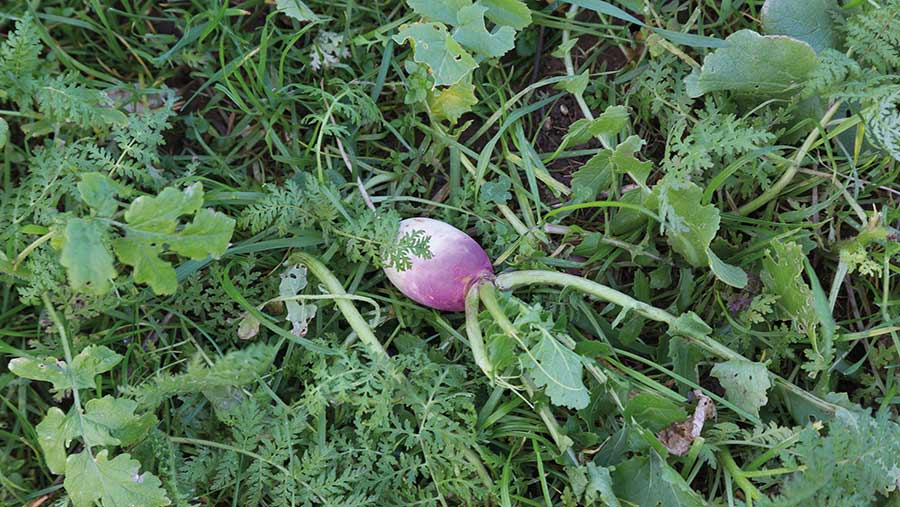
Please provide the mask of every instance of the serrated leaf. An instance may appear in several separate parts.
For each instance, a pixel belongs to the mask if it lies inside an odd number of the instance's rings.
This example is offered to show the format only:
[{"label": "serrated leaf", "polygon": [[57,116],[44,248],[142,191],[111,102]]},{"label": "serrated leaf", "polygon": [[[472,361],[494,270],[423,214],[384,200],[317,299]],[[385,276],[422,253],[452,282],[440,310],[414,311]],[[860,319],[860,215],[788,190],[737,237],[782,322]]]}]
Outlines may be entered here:
[{"label": "serrated leaf", "polygon": [[807,43],[818,53],[827,48],[836,48],[839,42],[839,34],[834,25],[834,15],[840,13],[840,8],[835,0],[766,0],[761,9],[760,16],[763,27],[766,33],[772,35],[786,35]]},{"label": "serrated leaf", "polygon": [[499,58],[514,47],[515,30],[508,26],[499,26],[491,33],[486,29],[484,16],[487,8],[479,4],[475,4],[460,9],[457,14],[457,25],[452,35],[455,40],[481,58]]},{"label": "serrated leaf", "polygon": [[801,247],[796,243],[772,242],[762,261],[763,270],[760,276],[767,290],[778,297],[776,305],[785,317],[795,321],[802,329],[806,329],[810,326],[814,326],[818,320],[815,311],[812,291],[803,279],[802,275],[804,266],[803,259],[804,255]]},{"label": "serrated leaf", "polygon": [[112,216],[118,208],[119,203],[117,202],[116,197],[119,192],[119,185],[110,178],[104,174],[96,172],[90,172],[81,174],[81,179],[77,185],[81,199],[100,216],[105,217]]},{"label": "serrated leaf", "polygon": [[63,236],[64,242],[60,258],[60,264],[65,267],[70,284],[73,289],[99,295],[105,294],[111,287],[111,282],[117,274],[113,263],[114,259],[105,245],[105,225],[90,219],[73,218],[68,220]]},{"label": "serrated leaf", "polygon": [[748,280],[747,274],[739,267],[731,265],[721,260],[714,252],[711,248],[707,248],[707,254],[709,261],[709,266],[714,275],[723,282],[733,287],[740,288],[746,287]]},{"label": "serrated leaf", "polygon": [[301,0],[276,0],[276,9],[283,14],[287,16],[302,22],[314,21],[318,19],[315,13]]},{"label": "serrated leaf", "polygon": [[536,385],[545,388],[545,392],[554,405],[567,407],[577,410],[587,407],[590,401],[589,393],[582,380],[582,372],[583,368],[581,358],[578,354],[562,345],[559,341],[549,334],[544,333],[542,337],[531,350],[531,357],[525,356],[524,363]]},{"label": "serrated leaf", "polygon": [[667,238],[673,250],[681,255],[694,267],[706,267],[709,261],[707,251],[719,228],[720,218],[718,209],[713,204],[701,205],[703,190],[694,183],[679,177],[666,177],[654,188],[658,193],[660,212]]},{"label": "serrated leaf", "polygon": [[416,23],[405,27],[393,38],[399,45],[408,40],[412,41],[415,62],[426,64],[431,70],[435,86],[449,86],[457,83],[477,67],[473,57],[456,41],[450,36],[445,25],[438,23]]},{"label": "serrated leaf", "polygon": [[413,11],[421,16],[430,20],[440,22],[449,25],[453,25],[457,23],[457,13],[462,9],[472,5],[472,0],[407,0],[407,3]]},{"label": "serrated leaf", "polygon": [[10,371],[18,376],[34,380],[51,382],[55,391],[61,391],[74,388],[81,389],[94,387],[94,377],[99,374],[111,370],[123,357],[104,346],[90,345],[84,349],[74,358],[71,367],[64,362],[51,357],[39,359],[20,357],[10,361],[8,367]]},{"label": "serrated leaf", "polygon": [[462,115],[470,111],[475,104],[477,104],[477,99],[474,94],[475,89],[474,85],[464,80],[457,83],[449,87],[440,89],[435,89],[428,94],[428,102],[432,117],[438,120],[448,119],[454,125]]},{"label": "serrated leaf", "polygon": [[66,475],[64,486],[74,507],[92,507],[98,502],[104,507],[128,507],[132,506],[151,507],[162,507],[171,504],[159,479],[149,472],[140,473],[140,463],[127,454],[121,454],[109,461],[108,451],[102,450],[93,459],[86,451],[69,456],[66,462]]},{"label": "serrated leaf", "polygon": [[781,96],[800,91],[803,84],[818,64],[815,52],[809,44],[793,38],[784,36],[763,36],[751,30],[741,30],[726,38],[727,46],[716,50],[705,58],[701,69],[691,74],[685,81],[690,96],[695,98],[714,91],[732,91],[743,95],[764,97]]},{"label": "serrated leaf", "polygon": [[692,490],[685,480],[674,470],[667,463],[657,452],[652,450],[650,456],[641,456],[632,458],[618,465],[612,475],[615,492],[620,499],[636,506],[647,507],[702,507],[707,505],[700,496]]},{"label": "serrated leaf", "polygon": [[731,360],[723,363],[718,363],[711,369],[711,375],[717,378],[726,391],[726,398],[737,406],[758,417],[760,408],[768,403],[767,390],[771,387],[771,383],[768,371],[764,364],[743,360]]},{"label": "serrated leaf", "polygon": [[595,155],[581,166],[572,176],[571,185],[576,200],[583,201],[589,201],[594,199],[601,190],[609,188],[611,184],[611,172],[609,163],[611,154],[609,150],[603,150]]},{"label": "serrated leaf", "polygon": [[531,12],[527,5],[521,0],[479,0],[479,3],[487,8],[486,17],[493,22],[502,26],[509,26],[516,30],[520,30],[530,25],[532,21],[532,17]]}]

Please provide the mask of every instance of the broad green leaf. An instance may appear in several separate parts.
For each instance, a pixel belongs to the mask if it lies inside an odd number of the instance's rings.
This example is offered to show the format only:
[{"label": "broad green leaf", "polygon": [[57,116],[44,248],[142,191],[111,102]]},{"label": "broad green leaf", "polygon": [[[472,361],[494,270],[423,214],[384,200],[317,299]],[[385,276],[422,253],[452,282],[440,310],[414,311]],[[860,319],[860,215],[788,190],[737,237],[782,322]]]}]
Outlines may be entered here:
[{"label": "broad green leaf", "polygon": [[611,184],[611,174],[609,161],[611,154],[608,150],[603,150],[595,155],[573,174],[571,184],[574,196],[577,201],[589,201],[594,199],[601,190],[608,189]]},{"label": "broad green leaf", "polygon": [[196,212],[202,206],[204,194],[200,183],[196,183],[182,191],[170,187],[166,188],[157,196],[140,196],[132,202],[125,214],[125,219],[131,227],[142,232],[171,233],[175,231],[180,216]]},{"label": "broad green leaf", "polygon": [[177,279],[174,267],[168,262],[161,259],[159,255],[163,250],[161,246],[137,239],[130,239],[126,237],[118,239],[113,242],[113,248],[120,261],[134,268],[133,277],[136,282],[149,285],[157,295],[172,294],[177,290]]},{"label": "broad green leaf", "polygon": [[81,174],[81,180],[77,185],[82,200],[90,207],[96,211],[97,215],[104,217],[112,216],[118,208],[119,203],[116,199],[120,186],[110,178],[104,174],[96,172],[89,172]]},{"label": "broad green leaf", "polygon": [[690,96],[694,98],[713,91],[732,91],[742,95],[766,98],[798,92],[810,74],[819,65],[815,52],[809,44],[787,36],[763,36],[751,30],[741,30],[726,38],[727,46],[707,55],[700,71],[695,70],[685,81]]},{"label": "broad green leaf", "polygon": [[69,434],[68,418],[58,407],[50,407],[41,422],[35,428],[38,438],[38,442],[43,452],[46,464],[51,472],[55,474],[61,474],[65,472],[66,454],[66,448],[71,440],[77,436]]},{"label": "broad green leaf", "polygon": [[426,64],[431,70],[435,86],[450,86],[460,81],[477,66],[471,55],[450,36],[445,25],[438,23],[417,23],[403,27],[393,38],[399,45],[408,40],[412,41],[415,62]]},{"label": "broad green leaf", "polygon": [[644,186],[652,168],[652,162],[638,160],[634,155],[643,146],[644,142],[639,136],[632,135],[617,146],[610,157],[610,161],[615,168],[620,173],[628,173],[637,183]]},{"label": "broad green leaf", "polygon": [[555,88],[563,90],[575,95],[582,95],[584,92],[588,84],[590,79],[588,71],[586,71],[581,74],[569,78],[559,82],[554,85]]},{"label": "broad green leaf", "polygon": [[581,357],[573,351],[567,348],[551,335],[544,333],[538,344],[531,349],[530,356],[525,356],[524,362],[537,386],[545,388],[545,392],[553,404],[578,410],[587,407],[590,401],[589,393],[582,380],[582,366]]},{"label": "broad green leaf", "polygon": [[479,3],[487,8],[486,17],[498,25],[511,27],[516,30],[520,30],[530,25],[532,20],[531,11],[522,0],[480,0]]},{"label": "broad green leaf", "polygon": [[449,25],[455,25],[457,22],[457,13],[462,9],[472,5],[472,0],[407,0],[407,4],[412,8],[415,13],[432,21],[435,21]]},{"label": "broad green leaf", "polygon": [[767,290],[778,296],[777,307],[781,310],[783,317],[793,320],[800,328],[805,330],[817,323],[812,291],[803,279],[804,255],[801,246],[795,243],[772,242],[762,261],[763,269],[760,276]]},{"label": "broad green leaf", "polygon": [[647,507],[704,507],[706,503],[687,483],[676,471],[672,469],[657,452],[651,451],[650,456],[637,456],[617,465],[612,475],[615,492],[620,499],[636,506]]},{"label": "broad green leaf", "polygon": [[640,393],[629,399],[625,407],[624,414],[626,418],[634,418],[635,422],[655,433],[672,424],[686,419],[688,415],[682,406],[667,398],[652,393]]},{"label": "broad green leaf", "polygon": [[595,505],[598,500],[604,505],[608,507],[620,507],[620,504],[613,491],[613,484],[609,469],[605,467],[599,466],[592,462],[587,462],[588,483],[585,489],[584,497],[586,505]]},{"label": "broad green leaf", "polygon": [[294,19],[302,22],[313,21],[317,20],[318,18],[312,10],[301,0],[276,0],[276,7],[278,11]]},{"label": "broad green leaf", "polygon": [[149,472],[140,473],[140,463],[127,454],[121,454],[109,461],[107,450],[102,450],[92,458],[86,451],[69,456],[66,462],[66,475],[64,486],[74,507],[92,507],[98,503],[104,507],[162,507],[171,504],[159,479]]},{"label": "broad green leaf", "polygon": [[711,375],[717,378],[726,391],[726,398],[731,402],[752,414],[759,416],[759,409],[768,402],[767,392],[771,385],[768,370],[764,364],[743,360],[731,360],[723,363],[718,363],[711,369]]},{"label": "broad green leaf", "polygon": [[739,267],[731,265],[721,260],[714,252],[711,248],[707,248],[707,254],[709,261],[709,266],[714,275],[723,282],[731,286],[738,288],[745,288],[748,282],[748,275]]},{"label": "broad green leaf", "polygon": [[462,115],[470,111],[477,102],[474,92],[475,88],[473,84],[464,80],[446,88],[435,89],[428,94],[428,104],[433,118],[440,120],[447,119],[454,125]]},{"label": "broad green leaf", "polygon": [[680,254],[694,267],[706,267],[709,261],[707,251],[719,228],[720,218],[718,209],[713,204],[701,205],[703,190],[697,185],[680,177],[666,177],[654,188],[658,193],[660,212],[668,240],[674,251]]},{"label": "broad green leaf", "polygon": [[685,312],[674,320],[669,326],[669,332],[676,336],[705,336],[710,334],[712,330],[700,317],[693,312]]},{"label": "broad green leaf", "polygon": [[564,138],[561,147],[556,151],[558,152],[569,146],[574,146],[586,143],[593,137],[600,135],[613,135],[619,132],[626,125],[628,118],[627,109],[623,106],[609,106],[606,111],[593,120],[583,119],[577,121],[571,124],[567,133]]},{"label": "broad green leaf", "polygon": [[2,118],[0,118],[0,149],[4,148],[8,140],[9,136],[9,130],[7,122]]},{"label": "broad green leaf", "polygon": [[824,49],[837,47],[839,40],[839,34],[834,24],[834,16],[840,13],[840,8],[835,0],[766,0],[761,9],[760,16],[763,27],[766,33],[772,35],[786,35],[807,43],[818,53]]},{"label": "broad green leaf", "polygon": [[105,246],[105,225],[90,219],[74,218],[68,220],[64,233],[64,240],[60,260],[60,264],[66,268],[69,282],[73,289],[99,295],[105,294],[111,287],[111,281],[117,276],[112,256]]},{"label": "broad green leaf", "polygon": [[461,8],[457,14],[457,25],[452,35],[455,40],[478,56],[485,58],[499,58],[514,47],[515,30],[507,26],[502,26],[489,33],[486,28],[484,16],[487,8],[478,4]]},{"label": "broad green leaf", "polygon": [[496,180],[483,183],[479,190],[479,200],[485,203],[491,203],[499,205],[506,204],[512,197],[510,192],[511,182],[507,176],[501,175]]},{"label": "broad green leaf", "polygon": [[33,380],[51,382],[55,391],[61,391],[74,388],[81,389],[94,387],[94,376],[111,370],[123,357],[104,346],[90,345],[73,358],[71,368],[64,362],[51,357],[39,359],[20,357],[10,361],[8,367],[11,372],[19,376]]},{"label": "broad green leaf", "polygon": [[202,260],[209,256],[216,258],[221,257],[227,249],[235,226],[235,221],[222,213],[205,208],[196,213],[191,223],[187,224],[179,233],[172,238],[167,240],[170,249],[183,256],[196,260]]}]

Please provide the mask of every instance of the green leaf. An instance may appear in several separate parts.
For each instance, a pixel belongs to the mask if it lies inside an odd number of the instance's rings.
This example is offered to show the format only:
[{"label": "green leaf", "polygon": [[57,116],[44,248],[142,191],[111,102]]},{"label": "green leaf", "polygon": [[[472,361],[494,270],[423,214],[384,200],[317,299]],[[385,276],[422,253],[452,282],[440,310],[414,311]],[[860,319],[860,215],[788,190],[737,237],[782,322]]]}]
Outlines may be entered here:
[{"label": "green leaf", "polygon": [[123,357],[104,346],[90,345],[73,358],[71,368],[64,362],[51,357],[40,359],[22,357],[11,360],[8,366],[9,370],[18,376],[34,380],[50,382],[56,392],[74,388],[81,389],[94,387],[94,377],[99,374],[111,370]]},{"label": "green leaf", "polygon": [[457,14],[457,26],[452,35],[455,40],[478,56],[485,58],[499,58],[514,47],[515,30],[508,26],[502,26],[489,33],[486,28],[484,16],[487,8],[478,4],[461,8]]},{"label": "green leaf", "polygon": [[415,61],[426,64],[431,70],[435,86],[448,86],[459,82],[477,66],[471,55],[456,41],[450,36],[445,25],[438,23],[416,23],[405,27],[393,38],[399,45],[408,40],[412,40]]},{"label": "green leaf", "polygon": [[144,232],[150,232],[170,234],[175,231],[180,216],[196,212],[202,206],[204,194],[200,183],[196,183],[181,191],[172,187],[166,188],[157,196],[140,196],[132,202],[125,214],[125,219],[131,228]]},{"label": "green leaf", "polygon": [[706,252],[709,260],[709,266],[714,275],[720,280],[728,285],[738,288],[745,288],[748,282],[748,276],[740,267],[734,266],[724,262],[717,256],[711,248],[707,248]]},{"label": "green leaf", "polygon": [[618,465],[612,475],[615,492],[620,499],[636,506],[647,507],[702,507],[707,505],[700,496],[692,490],[680,474],[673,470],[657,452],[651,451],[650,456],[641,456],[632,458]]},{"label": "green leaf", "polygon": [[70,429],[67,416],[58,407],[50,407],[41,422],[35,428],[38,437],[38,441],[44,454],[45,461],[50,471],[55,474],[61,474],[65,472],[66,448],[71,440],[78,435],[69,434]]},{"label": "green leaf", "polygon": [[301,0],[276,0],[276,7],[278,11],[296,20],[303,22],[314,21],[318,19],[315,13]]},{"label": "green leaf", "polygon": [[771,242],[771,248],[766,253],[762,260],[763,270],[760,275],[762,281],[768,291],[778,296],[777,308],[782,312],[782,316],[794,321],[802,329],[807,329],[818,322],[815,310],[812,291],[803,279],[802,274],[804,266],[804,255],[800,245],[793,242]]},{"label": "green leaf", "polygon": [[487,204],[491,203],[499,205],[506,204],[512,197],[510,192],[511,182],[507,176],[501,175],[494,181],[489,181],[482,184],[479,190],[479,198],[482,202]]},{"label": "green leaf", "polygon": [[712,204],[700,205],[703,191],[698,185],[679,177],[666,177],[654,188],[658,192],[660,211],[667,238],[674,251],[680,254],[694,267],[704,267],[708,265],[707,251],[719,228],[720,218],[718,209]]},{"label": "green leaf", "polygon": [[610,106],[603,113],[593,120],[583,119],[577,121],[571,124],[564,138],[561,147],[556,151],[558,152],[569,146],[576,146],[588,142],[591,138],[601,135],[613,135],[617,133],[626,126],[628,118],[627,109],[623,106]]},{"label": "green leaf", "polygon": [[669,332],[676,336],[685,336],[689,337],[706,336],[710,334],[712,330],[700,317],[693,312],[685,312],[674,320],[669,326]]},{"label": "green leaf", "polygon": [[589,201],[594,199],[601,190],[610,188],[611,182],[611,173],[609,161],[612,153],[608,150],[603,150],[595,155],[573,174],[571,184],[575,198],[579,201]]},{"label": "green leaf", "polygon": [[530,25],[532,20],[531,11],[522,0],[480,0],[479,3],[487,8],[486,17],[498,25],[511,27],[516,30],[520,30]]},{"label": "green leaf", "polygon": [[568,92],[574,95],[582,95],[584,92],[588,84],[590,79],[588,70],[578,75],[572,76],[555,84],[554,87]]},{"label": "green leaf", "polygon": [[807,43],[818,53],[824,49],[837,47],[839,40],[838,31],[834,25],[834,16],[840,13],[840,8],[835,0],[766,0],[760,12],[761,21],[765,32],[771,35],[786,35]]},{"label": "green leaf", "polygon": [[69,456],[66,462],[66,475],[64,486],[74,507],[92,507],[98,502],[104,507],[127,507],[131,506],[152,507],[162,507],[171,504],[159,479],[149,472],[140,473],[140,463],[127,454],[121,454],[109,461],[108,451],[104,450],[92,458],[86,451]]},{"label": "green leaf", "polygon": [[69,219],[63,234],[63,245],[60,260],[60,264],[66,268],[69,282],[73,289],[97,295],[105,294],[111,287],[111,282],[116,276],[113,258],[105,245],[105,225],[93,220],[78,218]]},{"label": "green leaf", "polygon": [[786,36],[763,36],[751,30],[741,30],[726,38],[727,46],[716,50],[705,58],[702,68],[688,76],[685,81],[690,96],[695,98],[714,91],[731,91],[744,95],[767,98],[799,92],[803,84],[818,64],[815,52],[809,44]]},{"label": "green leaf", "polygon": [[174,294],[177,289],[177,279],[174,267],[168,262],[161,259],[159,255],[163,250],[161,246],[148,243],[139,239],[120,238],[113,242],[113,248],[120,261],[134,268],[133,277],[136,282],[149,285],[157,295]]},{"label": "green leaf", "polygon": [[202,209],[196,213],[192,222],[188,224],[174,237],[168,240],[169,248],[181,255],[196,260],[202,260],[209,256],[216,258],[221,257],[227,249],[235,226],[235,221],[222,213],[207,209]]},{"label": "green leaf", "polygon": [[0,118],[0,149],[4,148],[8,141],[9,135],[9,128],[7,122],[2,118]]},{"label": "green leaf", "polygon": [[624,414],[626,418],[634,418],[635,422],[655,433],[667,427],[673,423],[684,420],[689,416],[682,406],[667,398],[651,393],[640,393],[629,399],[625,407]]},{"label": "green leaf", "polygon": [[530,350],[530,357],[526,356],[523,362],[537,386],[545,388],[545,392],[553,404],[578,410],[587,407],[590,401],[589,393],[582,380],[582,365],[581,358],[578,354],[562,345],[558,340],[548,333],[544,333],[537,345]]},{"label": "green leaf", "polygon": [[617,146],[610,157],[610,161],[617,171],[617,172],[630,174],[633,180],[643,186],[650,174],[652,167],[652,162],[638,160],[634,155],[645,143],[639,136],[631,135],[624,141]]},{"label": "green leaf", "polygon": [[716,364],[711,371],[711,375],[717,378],[726,391],[726,398],[737,406],[758,417],[760,408],[768,403],[767,391],[771,386],[768,370],[764,364],[743,360],[732,360]]},{"label": "green leaf", "polygon": [[472,107],[478,102],[474,94],[475,86],[467,81],[460,81],[449,87],[440,89],[435,89],[428,94],[428,104],[433,118],[440,120],[447,119],[454,125],[464,113],[471,111]]},{"label": "green leaf", "polygon": [[609,469],[605,467],[599,466],[592,462],[587,462],[587,467],[588,483],[585,489],[584,495],[585,505],[595,505],[598,500],[604,505],[610,507],[620,507],[620,504],[613,491],[613,484]]},{"label": "green leaf", "polygon": [[427,19],[449,25],[453,25],[457,23],[457,13],[461,10],[472,5],[472,0],[407,0],[407,4],[412,8],[414,12]]},{"label": "green leaf", "polygon": [[104,174],[96,172],[90,172],[81,174],[81,180],[77,185],[82,200],[90,207],[96,211],[97,215],[104,217],[110,217],[117,211],[119,203],[116,198],[121,186]]}]

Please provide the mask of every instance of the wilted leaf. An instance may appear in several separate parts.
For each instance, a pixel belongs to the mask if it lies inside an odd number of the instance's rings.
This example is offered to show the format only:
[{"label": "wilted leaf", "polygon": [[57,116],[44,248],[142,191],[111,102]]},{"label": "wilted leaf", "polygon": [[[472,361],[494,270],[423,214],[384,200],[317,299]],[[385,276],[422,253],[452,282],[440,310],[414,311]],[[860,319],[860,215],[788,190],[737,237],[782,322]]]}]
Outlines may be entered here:
[{"label": "wilted leaf", "polygon": [[692,416],[688,419],[673,424],[657,433],[657,437],[670,453],[677,456],[682,456],[687,453],[695,439],[700,436],[706,420],[716,417],[716,410],[712,400],[700,390],[693,390],[693,395],[698,401]]},{"label": "wilted leaf", "polygon": [[688,416],[681,405],[667,398],[651,393],[640,393],[628,400],[624,414],[626,418],[632,418],[640,425],[652,431],[656,432],[677,421],[682,420]]},{"label": "wilted leaf", "polygon": [[302,265],[295,265],[288,268],[285,272],[281,274],[281,281],[279,287],[279,296],[285,299],[284,301],[287,312],[286,320],[292,323],[292,333],[300,337],[305,336],[308,326],[309,321],[315,317],[317,308],[315,305],[301,303],[296,300],[289,299],[297,296],[307,285],[307,268]]},{"label": "wilted leaf", "polygon": [[824,49],[837,47],[839,40],[839,36],[834,24],[834,16],[840,13],[840,8],[835,0],[766,0],[761,9],[760,16],[765,32],[771,35],[786,35],[807,43],[818,53]]},{"label": "wilted leaf", "polygon": [[472,107],[478,102],[474,94],[475,86],[466,80],[462,80],[449,87],[436,89],[432,91],[428,94],[428,104],[433,118],[438,120],[447,119],[454,125],[462,115],[470,111]]},{"label": "wilted leaf", "polygon": [[768,97],[798,92],[805,81],[818,64],[815,52],[809,44],[793,38],[784,36],[763,36],[751,30],[741,30],[726,38],[727,46],[719,49],[707,56],[700,71],[696,71],[686,78],[687,91],[691,97],[698,97],[706,93],[716,91],[731,91],[744,95]]},{"label": "wilted leaf", "polygon": [[739,407],[756,416],[759,414],[759,409],[767,403],[767,390],[771,387],[771,383],[768,371],[764,364],[743,360],[732,360],[716,364],[711,371],[711,375],[717,378],[725,390],[727,399]]}]

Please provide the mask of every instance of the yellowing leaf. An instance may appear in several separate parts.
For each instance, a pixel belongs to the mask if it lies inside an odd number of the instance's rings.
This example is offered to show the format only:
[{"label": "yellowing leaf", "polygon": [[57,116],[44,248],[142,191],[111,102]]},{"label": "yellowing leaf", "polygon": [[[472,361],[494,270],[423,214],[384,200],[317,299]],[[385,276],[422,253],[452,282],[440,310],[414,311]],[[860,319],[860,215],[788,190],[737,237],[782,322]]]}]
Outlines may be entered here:
[{"label": "yellowing leaf", "polygon": [[471,55],[456,41],[450,36],[445,25],[438,23],[417,23],[404,27],[393,39],[398,43],[402,43],[408,40],[412,40],[415,61],[426,64],[431,70],[435,86],[448,86],[457,83],[477,66]]},{"label": "yellowing leaf", "polygon": [[61,252],[60,262],[66,269],[70,285],[75,289],[98,295],[104,294],[111,288],[111,280],[115,278],[117,274],[113,262],[113,258],[104,244],[105,228],[101,223],[88,219],[74,218],[69,220],[63,234],[64,243]]},{"label": "yellowing leaf", "polygon": [[127,454],[121,454],[109,461],[108,451],[104,450],[92,457],[85,451],[68,457],[66,464],[66,475],[64,486],[74,507],[93,507],[98,502],[104,507],[128,507],[132,506],[151,507],[163,507],[171,503],[167,497],[159,479],[149,472],[140,473],[140,463]]},{"label": "yellowing leaf", "polygon": [[477,102],[474,92],[475,88],[474,85],[465,81],[461,81],[447,88],[437,89],[430,93],[428,97],[428,102],[431,113],[434,118],[439,120],[446,119],[455,124],[462,115],[470,111]]}]

